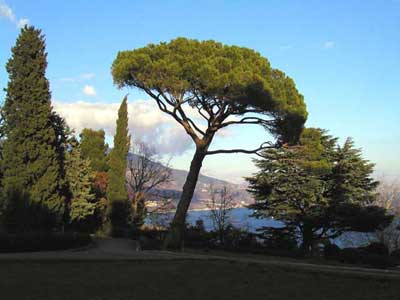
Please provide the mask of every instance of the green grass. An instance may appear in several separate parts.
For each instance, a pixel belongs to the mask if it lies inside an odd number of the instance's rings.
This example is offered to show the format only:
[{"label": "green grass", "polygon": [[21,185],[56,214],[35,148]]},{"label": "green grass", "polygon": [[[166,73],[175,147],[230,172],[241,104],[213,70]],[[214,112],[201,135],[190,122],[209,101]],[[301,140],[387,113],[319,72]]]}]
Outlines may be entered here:
[{"label": "green grass", "polygon": [[42,300],[53,299],[72,299],[76,300],[105,299],[155,299],[159,300],[170,299],[186,299],[190,300],[201,299],[288,299],[292,300],[303,299],[341,299],[363,300],[374,299],[400,299],[400,279],[361,277],[313,272],[265,266],[255,264],[233,263],[221,261],[187,261],[125,261],[85,261],[61,262],[57,261],[37,262],[2,262],[0,266],[0,299],[38,299]]}]

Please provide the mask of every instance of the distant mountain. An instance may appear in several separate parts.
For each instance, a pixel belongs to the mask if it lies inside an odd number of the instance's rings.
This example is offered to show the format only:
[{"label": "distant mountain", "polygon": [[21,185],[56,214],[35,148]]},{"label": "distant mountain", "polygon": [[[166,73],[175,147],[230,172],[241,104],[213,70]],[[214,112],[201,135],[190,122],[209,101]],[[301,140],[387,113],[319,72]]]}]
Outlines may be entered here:
[{"label": "distant mountain", "polygon": [[[215,189],[219,189],[225,186],[233,196],[235,205],[238,207],[253,203],[253,199],[246,189],[248,185],[244,184],[236,184],[220,179],[200,174],[192,201],[191,205],[191,209],[201,209],[206,208],[206,201],[211,199],[209,189],[211,184]],[[174,194],[178,199],[180,195],[188,173],[188,171],[171,168],[172,172],[172,180],[168,184],[164,185],[159,189],[169,195]],[[130,153],[128,159],[137,159],[137,155]]]},{"label": "distant mountain", "polygon": [[[241,207],[249,204],[253,202],[251,195],[246,191],[247,185],[243,184],[236,184],[223,180],[201,174],[200,175],[196,187],[194,196],[192,200],[191,207],[193,209],[200,209],[206,207],[206,201],[210,200],[210,194],[209,189],[211,184],[215,189],[220,189],[226,186],[229,191],[232,195],[235,203],[237,207]],[[168,186],[169,189],[172,189],[180,192],[181,191],[187,176],[188,172],[184,170],[172,169],[172,175],[173,179]]]}]

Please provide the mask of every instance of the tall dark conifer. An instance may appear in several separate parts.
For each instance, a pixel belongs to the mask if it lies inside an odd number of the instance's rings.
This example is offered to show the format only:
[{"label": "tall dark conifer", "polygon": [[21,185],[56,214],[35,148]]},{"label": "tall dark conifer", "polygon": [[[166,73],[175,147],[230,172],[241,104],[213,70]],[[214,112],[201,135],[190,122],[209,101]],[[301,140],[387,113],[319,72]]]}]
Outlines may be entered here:
[{"label": "tall dark conifer", "polygon": [[16,44],[12,49],[12,55],[6,66],[9,78],[3,110],[5,133],[7,137],[3,146],[3,187],[6,195],[13,194],[14,201],[18,201],[14,194],[24,195],[24,202],[28,196],[31,205],[35,206],[36,220],[38,226],[52,227],[63,220],[64,208],[64,199],[62,195],[63,184],[63,166],[60,143],[59,134],[55,125],[51,104],[51,96],[49,88],[49,83],[45,75],[47,64],[47,54],[45,48],[45,40],[41,31],[30,26],[25,26],[17,39]]},{"label": "tall dark conifer", "polygon": [[107,190],[107,196],[109,203],[109,215],[113,229],[119,227],[123,227],[127,224],[129,213],[128,195],[126,188],[126,176],[127,158],[130,142],[130,137],[128,133],[128,123],[127,100],[127,96],[123,100],[118,112],[118,118],[116,124],[116,132],[114,138],[114,148],[111,150],[109,158],[109,167],[108,174],[109,180]]}]

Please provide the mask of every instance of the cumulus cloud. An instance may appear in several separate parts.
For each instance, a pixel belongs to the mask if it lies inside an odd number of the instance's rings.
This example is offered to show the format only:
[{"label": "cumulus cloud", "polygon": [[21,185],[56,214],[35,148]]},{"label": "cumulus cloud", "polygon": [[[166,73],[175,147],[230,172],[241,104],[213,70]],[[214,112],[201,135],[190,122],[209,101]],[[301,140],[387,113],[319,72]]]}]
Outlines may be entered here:
[{"label": "cumulus cloud", "polygon": [[324,41],[323,47],[327,49],[333,48],[335,45],[336,44],[332,41],[326,41],[325,43]]},{"label": "cumulus cloud", "polygon": [[12,10],[8,5],[3,2],[1,2],[0,5],[0,14],[2,17],[7,19],[12,22],[15,22],[15,16]]},{"label": "cumulus cloud", "polygon": [[82,91],[85,95],[93,97],[94,96],[96,96],[96,92],[94,87],[90,85],[85,85]]},{"label": "cumulus cloud", "polygon": [[[192,147],[193,143],[191,139],[180,125],[171,117],[160,111],[156,104],[151,100],[137,100],[128,102],[129,129],[134,141],[142,141],[155,147],[161,153],[168,155],[180,155]],[[104,129],[108,137],[112,137],[115,133],[117,113],[120,103],[96,103],[80,101],[72,102],[53,101],[54,109],[65,118],[69,126],[74,129],[76,133],[80,133],[83,128]],[[196,111],[187,106],[187,115],[197,124],[201,124],[201,118]],[[232,132],[226,129],[218,131],[218,136],[223,138],[232,137]],[[201,129],[205,127],[200,125]]]},{"label": "cumulus cloud", "polygon": [[19,28],[20,28],[28,24],[29,23],[29,19],[25,18],[17,19],[17,18],[12,10],[5,2],[1,1],[0,2],[0,17],[1,17],[13,23]]},{"label": "cumulus cloud", "polygon": [[[191,147],[192,143],[190,139],[185,132],[173,119],[161,112],[152,101],[138,100],[128,104],[129,129],[133,139],[137,141],[140,140],[150,144],[157,148],[159,152],[165,154],[180,155]],[[54,109],[64,117],[70,127],[74,129],[78,134],[83,128],[104,129],[107,136],[112,137],[115,132],[117,113],[120,103],[91,103],[79,101],[79,102],[68,103],[57,101],[53,101]]]}]

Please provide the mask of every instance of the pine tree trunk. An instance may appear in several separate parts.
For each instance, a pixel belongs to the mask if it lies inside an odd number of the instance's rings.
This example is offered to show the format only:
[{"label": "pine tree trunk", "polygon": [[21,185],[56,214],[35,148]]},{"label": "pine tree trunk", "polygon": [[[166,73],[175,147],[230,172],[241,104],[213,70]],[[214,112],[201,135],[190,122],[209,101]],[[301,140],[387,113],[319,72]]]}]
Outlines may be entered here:
[{"label": "pine tree trunk", "polygon": [[190,168],[184,185],[180,200],[178,204],[174,218],[171,224],[171,226],[164,243],[164,248],[171,248],[178,249],[182,248],[183,237],[187,212],[191,202],[195,189],[202,164],[206,154],[204,149],[197,148],[193,158],[191,162]]}]

